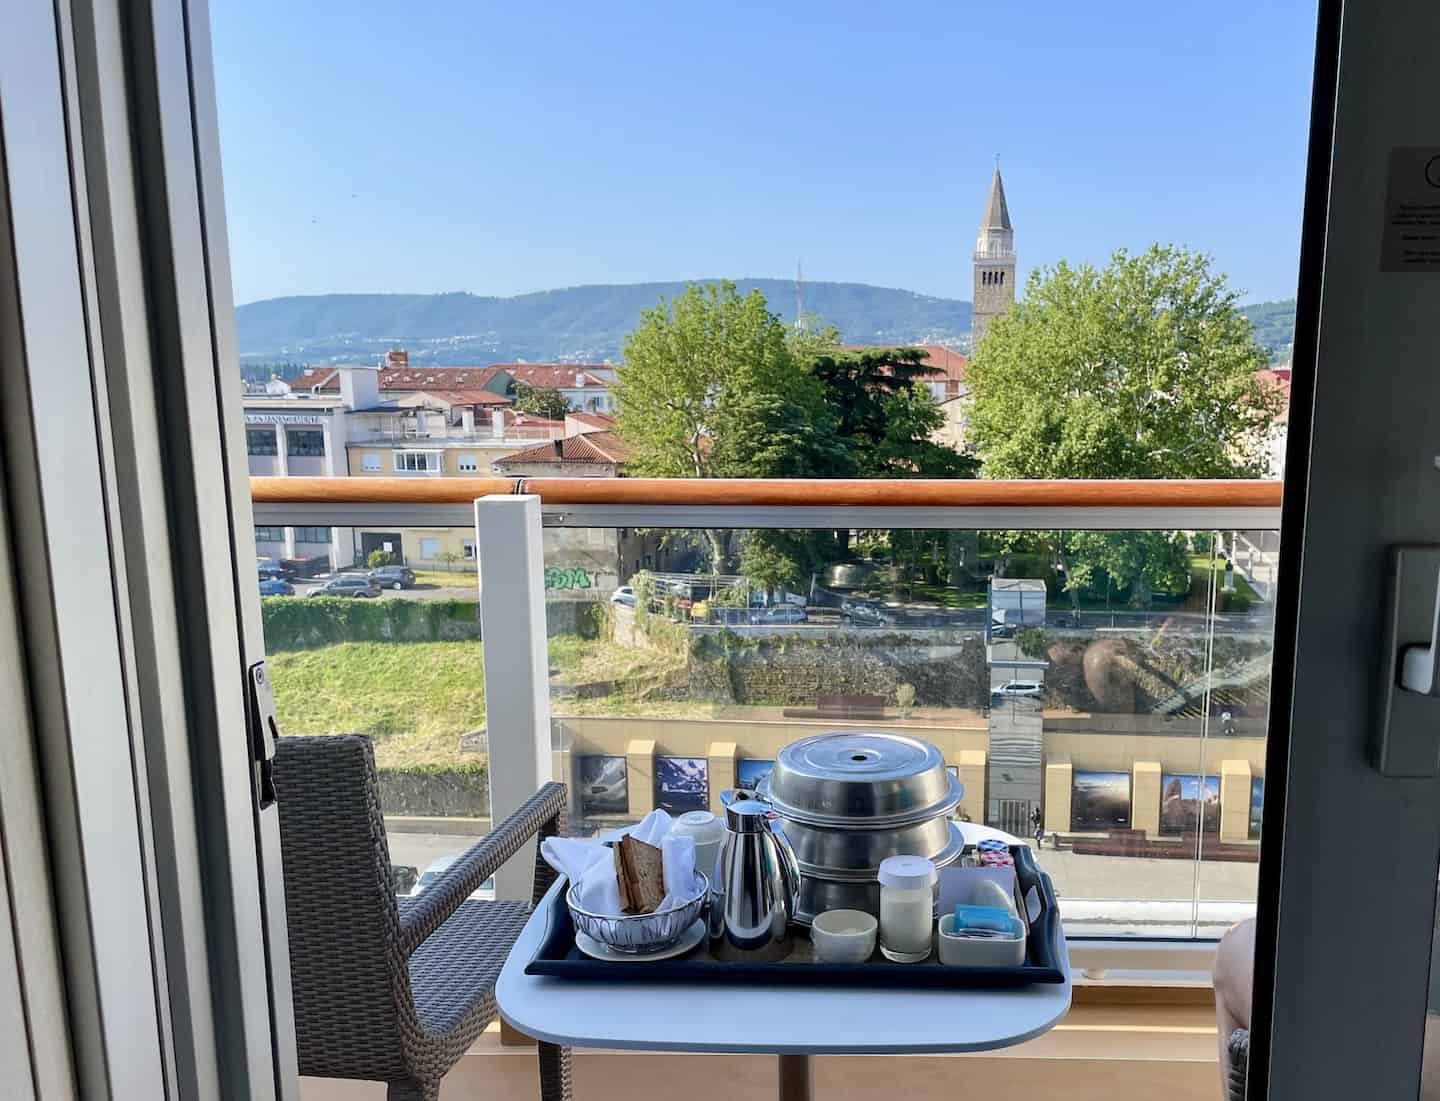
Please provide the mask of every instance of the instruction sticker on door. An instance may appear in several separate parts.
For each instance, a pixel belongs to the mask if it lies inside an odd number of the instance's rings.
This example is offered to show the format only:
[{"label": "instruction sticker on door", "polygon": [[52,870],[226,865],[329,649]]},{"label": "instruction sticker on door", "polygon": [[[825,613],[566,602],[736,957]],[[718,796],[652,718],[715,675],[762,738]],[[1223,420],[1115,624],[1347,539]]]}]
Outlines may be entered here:
[{"label": "instruction sticker on door", "polygon": [[1395,147],[1390,152],[1384,227],[1382,239],[1381,270],[1387,272],[1440,272],[1440,147]]}]

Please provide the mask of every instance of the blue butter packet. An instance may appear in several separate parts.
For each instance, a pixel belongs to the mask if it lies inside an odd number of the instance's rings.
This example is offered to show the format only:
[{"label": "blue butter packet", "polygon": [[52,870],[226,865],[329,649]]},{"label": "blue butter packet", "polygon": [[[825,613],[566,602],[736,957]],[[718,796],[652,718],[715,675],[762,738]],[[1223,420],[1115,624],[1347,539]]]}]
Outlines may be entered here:
[{"label": "blue butter packet", "polygon": [[1006,908],[959,904],[954,909],[954,926],[957,931],[966,928],[983,929],[1005,934],[1014,934],[1019,920]]}]

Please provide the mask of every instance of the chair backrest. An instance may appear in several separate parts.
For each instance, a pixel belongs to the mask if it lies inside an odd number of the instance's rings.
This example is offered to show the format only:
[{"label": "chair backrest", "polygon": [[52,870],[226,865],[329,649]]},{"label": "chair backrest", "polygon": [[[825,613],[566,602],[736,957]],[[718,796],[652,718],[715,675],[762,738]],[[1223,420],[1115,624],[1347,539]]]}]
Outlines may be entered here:
[{"label": "chair backrest", "polygon": [[1245,1101],[1247,1093],[1248,1059],[1249,1049],[1249,1029],[1237,1028],[1231,1034],[1226,1044],[1229,1063],[1226,1079],[1226,1093],[1228,1101]]},{"label": "chair backrest", "polygon": [[399,947],[399,912],[393,889],[372,744],[366,735],[284,737],[278,740],[274,769],[281,839],[295,1024],[300,1073],[307,1075],[397,1080],[406,1074],[402,1037],[419,1029],[408,973],[408,962]]}]

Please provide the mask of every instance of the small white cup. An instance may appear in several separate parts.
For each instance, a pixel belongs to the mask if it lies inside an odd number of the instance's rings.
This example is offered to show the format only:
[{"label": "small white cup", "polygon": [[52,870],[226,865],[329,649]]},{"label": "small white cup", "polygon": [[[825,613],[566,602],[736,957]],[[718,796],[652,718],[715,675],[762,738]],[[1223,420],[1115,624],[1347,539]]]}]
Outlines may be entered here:
[{"label": "small white cup", "polygon": [[876,918],[867,912],[850,909],[837,909],[824,912],[814,917],[811,928],[811,938],[817,960],[829,963],[862,963],[869,959],[875,949],[878,926]]},{"label": "small white cup", "polygon": [[719,854],[724,835],[724,825],[716,815],[707,811],[691,811],[677,816],[671,828],[671,835],[692,837],[695,842],[695,868],[713,880],[716,860]]}]

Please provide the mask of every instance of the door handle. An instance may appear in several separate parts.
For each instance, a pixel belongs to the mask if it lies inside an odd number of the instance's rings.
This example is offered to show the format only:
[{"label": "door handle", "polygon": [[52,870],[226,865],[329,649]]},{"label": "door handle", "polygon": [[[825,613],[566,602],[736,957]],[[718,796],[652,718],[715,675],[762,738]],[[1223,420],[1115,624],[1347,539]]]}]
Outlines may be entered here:
[{"label": "door handle", "polygon": [[248,722],[252,765],[258,809],[264,810],[274,803],[275,793],[273,778],[273,767],[278,729],[275,718],[273,695],[267,674],[265,662],[262,660],[251,665],[247,671],[247,686]]},{"label": "door handle", "polygon": [[1440,660],[1440,578],[1434,578],[1436,597],[1431,616],[1431,630],[1428,645],[1415,644],[1404,646],[1401,654],[1400,687],[1405,691],[1440,697]]},{"label": "door handle", "polygon": [[1440,545],[1394,546],[1388,550],[1380,714],[1372,744],[1372,763],[1386,777],[1432,777],[1440,775]]}]

